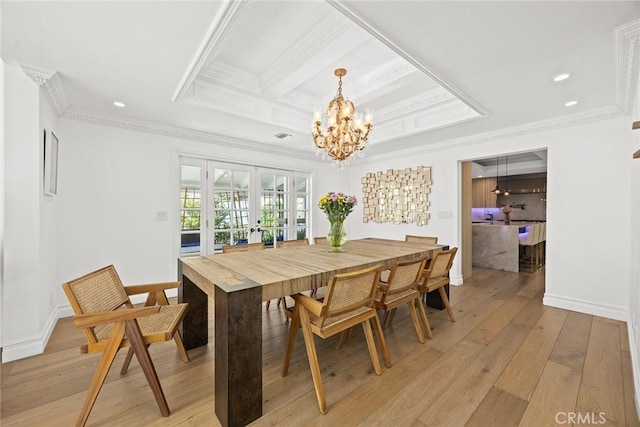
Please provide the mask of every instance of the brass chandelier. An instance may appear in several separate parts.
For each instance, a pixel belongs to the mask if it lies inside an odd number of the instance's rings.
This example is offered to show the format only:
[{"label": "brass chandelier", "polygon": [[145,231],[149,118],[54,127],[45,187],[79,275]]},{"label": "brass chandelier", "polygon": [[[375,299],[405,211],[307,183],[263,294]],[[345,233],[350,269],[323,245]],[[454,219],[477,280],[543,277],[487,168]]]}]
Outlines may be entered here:
[{"label": "brass chandelier", "polygon": [[[363,154],[372,125],[372,109],[366,109],[364,119],[361,113],[356,113],[355,104],[342,96],[342,77],[346,75],[346,69],[338,68],[333,72],[339,79],[337,94],[328,106],[326,116],[322,116],[319,109],[315,111],[312,132],[313,139],[318,150],[317,154],[323,153],[323,157],[329,157],[335,161],[342,168],[355,154]],[[324,119],[327,130],[322,131],[322,123]]]}]

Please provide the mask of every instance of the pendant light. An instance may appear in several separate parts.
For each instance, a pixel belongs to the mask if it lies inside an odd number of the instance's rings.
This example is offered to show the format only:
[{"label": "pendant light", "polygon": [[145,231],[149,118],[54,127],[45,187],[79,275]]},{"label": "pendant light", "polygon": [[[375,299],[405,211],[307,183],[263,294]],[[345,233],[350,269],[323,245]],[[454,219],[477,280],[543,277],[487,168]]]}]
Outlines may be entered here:
[{"label": "pendant light", "polygon": [[498,184],[499,172],[499,168],[498,170],[499,164],[499,157],[497,157],[496,160],[496,185],[495,189],[491,191],[493,193],[497,195],[501,194],[502,192]]},{"label": "pendant light", "polygon": [[510,194],[510,192],[508,188],[508,156],[506,156],[506,175],[505,173],[506,179],[506,185],[505,189],[503,193],[504,196],[509,196]]}]

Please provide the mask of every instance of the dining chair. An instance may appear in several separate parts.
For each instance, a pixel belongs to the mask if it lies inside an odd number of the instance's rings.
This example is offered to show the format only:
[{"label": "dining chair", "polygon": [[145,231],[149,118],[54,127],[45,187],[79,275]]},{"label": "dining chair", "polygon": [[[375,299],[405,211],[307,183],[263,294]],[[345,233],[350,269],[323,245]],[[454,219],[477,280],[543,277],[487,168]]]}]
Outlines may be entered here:
[{"label": "dining chair", "polygon": [[314,244],[324,244],[328,243],[327,238],[328,237],[315,237],[314,240]]},{"label": "dining chair", "polygon": [[420,242],[428,244],[436,245],[438,242],[438,237],[436,236],[429,236],[409,235],[405,235],[405,242]]},{"label": "dining chair", "polygon": [[419,312],[423,322],[427,325],[426,315],[422,303],[415,304],[420,301],[421,294],[418,287],[422,280],[426,257],[420,260],[401,263],[395,263],[392,267],[387,282],[379,282],[377,292],[374,300],[376,309],[384,311],[384,316],[382,324],[386,324],[390,312],[405,304],[407,305],[420,343],[425,341],[416,310]]},{"label": "dining chair", "polygon": [[[77,425],[82,427],[86,422],[117,353],[122,348],[129,348],[120,374],[126,374],[132,358],[135,355],[151,388],[162,415],[166,417],[171,414],[147,348],[151,343],[174,340],[182,360],[186,363],[189,359],[178,329],[186,313],[188,304],[169,304],[164,291],[168,289],[180,287],[180,282],[173,282],[127,286],[123,286],[114,266],[111,265],[62,284],[63,289],[74,312],[73,322],[84,334],[88,344],[81,346],[81,353],[103,352],[85,398],[78,420]],[[144,307],[134,308],[128,296],[147,293],[147,297]]]},{"label": "dining chair", "polygon": [[[431,245],[436,245],[438,241],[438,236],[429,236],[409,235],[405,235],[405,242],[416,242],[423,243]],[[388,278],[390,274],[390,270],[386,270],[381,273],[381,282],[387,282]]]},{"label": "dining chair", "polygon": [[263,242],[259,242],[257,243],[249,243],[233,245],[226,245],[222,247],[222,252],[224,253],[241,252],[253,250],[258,250],[265,249],[265,246]]},{"label": "dining chair", "polygon": [[291,240],[281,241],[277,241],[276,244],[276,248],[280,248],[296,246],[304,246],[309,245],[309,241],[308,237],[303,239]]},{"label": "dining chair", "polygon": [[381,265],[377,265],[372,267],[349,273],[336,274],[329,282],[326,295],[322,302],[301,294],[293,295],[296,302],[293,318],[290,326],[282,371],[282,377],[287,375],[292,353],[298,330],[302,329],[305,344],[319,409],[322,414],[326,414],[327,410],[318,358],[314,341],[314,334],[323,339],[331,337],[359,324],[362,324],[367,344],[374,370],[377,375],[381,375],[381,368],[371,327],[372,321],[380,344],[384,362],[387,367],[392,367],[381,325],[374,306],[374,299],[379,280]]},{"label": "dining chair", "polygon": [[[423,272],[423,277],[419,284],[418,289],[422,297],[416,300],[416,305],[422,306],[422,299],[426,297],[427,293],[437,289],[451,321],[455,323],[455,317],[444,287],[450,283],[449,274],[458,248],[456,247],[447,250],[434,252],[427,268]],[[432,334],[425,311],[423,319],[425,326],[427,337],[432,338]]]}]

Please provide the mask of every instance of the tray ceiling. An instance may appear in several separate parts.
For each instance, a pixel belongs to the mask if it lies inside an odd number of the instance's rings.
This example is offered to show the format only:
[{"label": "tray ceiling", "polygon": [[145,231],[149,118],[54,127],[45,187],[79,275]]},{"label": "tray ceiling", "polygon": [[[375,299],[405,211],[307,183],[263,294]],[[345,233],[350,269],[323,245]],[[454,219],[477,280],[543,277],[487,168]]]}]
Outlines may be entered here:
[{"label": "tray ceiling", "polygon": [[[2,60],[17,63],[35,80],[42,84],[60,116],[210,142],[307,157],[315,150],[309,133],[314,107],[325,109],[338,88],[334,68],[347,68],[342,91],[363,111],[368,107],[375,109],[369,156],[443,143],[458,143],[615,116],[628,111],[637,79],[640,29],[638,2],[444,2],[338,1],[78,2],[3,2],[2,7]],[[562,85],[550,81],[558,72],[569,72],[573,76]],[[570,97],[581,101],[573,110],[562,105]],[[278,132],[293,135],[284,140],[274,137]],[[124,101],[126,109],[114,107],[113,101]]]}]

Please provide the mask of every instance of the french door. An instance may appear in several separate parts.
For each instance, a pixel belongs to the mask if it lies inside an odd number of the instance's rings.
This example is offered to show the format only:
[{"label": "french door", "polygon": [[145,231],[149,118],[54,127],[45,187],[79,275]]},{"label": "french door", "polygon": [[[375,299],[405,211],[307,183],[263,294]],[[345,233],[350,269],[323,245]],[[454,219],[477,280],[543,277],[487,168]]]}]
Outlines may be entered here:
[{"label": "french door", "polygon": [[[274,247],[278,241],[300,239],[309,237],[310,223],[310,190],[308,174],[299,172],[255,167],[254,166],[181,158],[181,256],[220,253],[223,246],[262,242],[268,247]],[[201,192],[206,197],[200,198]],[[196,182],[199,175],[200,183]]]}]

